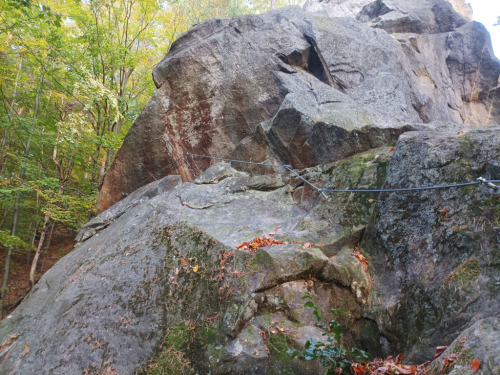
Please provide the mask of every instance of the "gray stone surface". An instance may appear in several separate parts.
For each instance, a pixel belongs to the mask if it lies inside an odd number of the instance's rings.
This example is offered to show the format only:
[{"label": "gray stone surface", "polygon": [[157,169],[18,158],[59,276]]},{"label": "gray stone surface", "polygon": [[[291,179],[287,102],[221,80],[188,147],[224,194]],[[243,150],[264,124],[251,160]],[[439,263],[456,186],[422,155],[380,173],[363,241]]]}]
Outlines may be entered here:
[{"label": "gray stone surface", "polygon": [[[100,196],[100,208],[105,209],[121,198],[121,194],[155,172],[181,174],[184,181],[191,181],[211,165],[210,160],[195,158],[188,164],[184,159],[167,170],[162,169],[187,152],[223,157],[237,156],[247,161],[288,162],[302,168],[336,160],[347,150],[345,156],[365,150],[370,141],[365,139],[359,149],[351,144],[361,129],[374,126],[377,133],[389,133],[389,137],[397,136],[405,123],[456,122],[477,126],[499,121],[498,82],[500,63],[493,55],[488,34],[481,25],[469,22],[453,10],[451,4],[443,0],[427,0],[417,3],[407,0],[379,0],[366,6],[359,16],[365,24],[351,18],[331,17],[326,13],[309,12],[296,7],[287,7],[259,15],[243,16],[229,20],[211,19],[195,26],[177,40],[164,58],[154,69],[153,76],[158,89],[131,129],[105,177]],[[242,168],[248,172],[269,173],[249,166]],[[346,6],[357,8],[357,4],[345,2]],[[386,14],[378,8],[392,10]]]},{"label": "gray stone surface", "polygon": [[[471,364],[472,359],[477,359],[480,363],[480,367],[479,372],[485,374],[494,374],[500,372],[500,321],[498,317],[490,317],[488,318],[479,320],[461,334],[449,347],[442,355],[431,364],[429,374],[436,375],[446,371],[447,374],[454,375],[462,374],[467,375],[471,375],[475,373],[472,369]],[[444,368],[443,359],[452,357],[456,356],[456,361],[454,365],[449,367],[448,369]]]},{"label": "gray stone surface", "polygon": [[372,2],[374,0],[307,0],[304,5],[303,9],[308,12],[315,13],[319,15],[331,17],[350,17],[355,18],[364,6]]},{"label": "gray stone surface", "polygon": [[383,29],[390,33],[401,33],[432,34],[448,32],[452,31],[464,25],[468,21],[454,10],[453,6],[447,0],[422,0],[417,2],[406,0],[377,0],[363,7],[356,18],[362,22],[368,22],[371,26]]},{"label": "gray stone surface", "polygon": [[[493,190],[485,187],[464,187],[430,191],[381,194],[376,203],[377,207],[363,236],[361,250],[370,261],[370,271],[373,278],[373,287],[368,315],[377,321],[382,332],[390,341],[397,352],[405,352],[406,362],[422,363],[430,359],[436,347],[449,344],[476,319],[491,316],[500,309],[498,260],[500,232],[498,226],[499,201]],[[462,136],[444,133],[422,132],[409,132],[401,136],[387,172],[384,188],[394,188],[445,184],[458,181],[473,181],[480,176],[490,179],[500,179],[497,169],[485,169],[494,160],[500,160],[500,126],[471,130]]]},{"label": "gray stone surface", "polygon": [[[378,0],[361,11],[360,19],[331,17],[307,4],[305,12],[297,6],[230,20],[206,20],[179,38],[152,74],[159,87],[131,129],[106,176],[100,199],[103,212],[81,228],[75,249],[48,271],[18,308],[0,324],[0,374],[97,374],[115,372],[121,375],[141,373],[256,374],[275,373],[318,374],[321,365],[292,359],[285,352],[287,348],[302,348],[309,337],[319,340],[324,333],[301,297],[309,292],[327,324],[333,308],[350,312],[340,320],[346,329],[339,346],[363,348],[378,357],[405,352],[405,362],[420,363],[431,359],[436,346],[444,345],[482,360],[484,371],[497,371],[498,345],[497,313],[500,309],[500,233],[499,229],[500,193],[484,186],[397,193],[322,193],[278,164],[291,164],[299,175],[322,189],[368,189],[414,187],[473,181],[480,176],[500,180],[500,126],[483,126],[499,121],[498,80],[500,65],[492,53],[488,34],[480,24],[466,21],[441,0],[426,0],[418,6],[406,0]],[[187,157],[167,170],[166,166],[187,152],[272,164],[268,166],[228,163]],[[238,245],[266,235],[284,243],[252,251],[236,250]],[[121,197],[156,172],[165,177]],[[368,272],[353,254],[356,249],[368,260]],[[469,371],[466,364],[457,363],[451,372]],[[431,371],[442,372],[437,359]],[[343,4],[355,10],[359,1]]]},{"label": "gray stone surface", "polygon": [[416,103],[416,108],[424,122],[439,120],[449,122],[465,123],[472,126],[499,123],[498,79],[500,72],[499,61],[494,55],[489,34],[482,24],[468,21],[450,9],[450,4],[443,0],[427,0],[423,2],[416,2],[404,0],[378,0],[364,8],[357,17],[371,27],[384,29],[400,42],[407,57],[416,80],[416,92],[420,92],[420,103]]},{"label": "gray stone surface", "polygon": [[123,192],[122,194],[124,198],[111,207],[83,225],[75,239],[75,243],[77,244],[86,240],[98,232],[114,222],[118,218],[129,210],[136,206],[144,203],[158,195],[182,183],[181,176],[175,175],[169,175],[158,181],[153,182],[139,188],[129,194]]},{"label": "gray stone surface", "polygon": [[[118,216],[112,208],[105,217],[116,214],[106,227],[94,228],[98,233],[86,238],[87,227],[82,228],[80,237],[83,242],[42,277],[31,294],[14,313],[6,318],[0,327],[0,337],[5,338],[15,333],[19,335],[18,339],[1,353],[4,359],[0,366],[0,374],[12,372],[22,374],[42,373],[59,374],[78,373],[84,370],[103,372],[112,367],[120,374],[131,374],[150,363],[154,363],[163,342],[171,340],[170,330],[188,329],[182,322],[196,327],[194,332],[207,348],[204,355],[194,343],[186,355],[200,373],[252,373],[254,367],[285,369],[287,365],[275,359],[284,357],[283,346],[273,349],[273,342],[285,335],[292,346],[304,344],[303,334],[321,337],[308,311],[303,320],[294,315],[304,301],[300,299],[305,291],[325,296],[317,299],[326,318],[330,308],[338,305],[340,298],[330,294],[330,287],[350,303],[346,307],[355,313],[352,322],[361,319],[362,299],[350,290],[368,290],[363,269],[351,273],[345,278],[317,246],[303,249],[303,244],[274,246],[259,250],[255,256],[245,251],[233,251],[234,245],[277,230],[280,239],[295,239],[309,232],[297,226],[305,213],[296,207],[287,187],[274,187],[272,191],[249,190],[232,190],[233,183],[243,177],[228,177],[217,183],[196,185],[190,182],[178,185],[133,205],[138,197],[131,196],[121,202],[129,208]],[[318,373],[317,365],[292,361],[291,366],[301,373]],[[267,341],[259,344],[259,331],[266,329]],[[357,259],[346,253],[343,262],[347,264]],[[203,335],[203,328],[215,333],[208,338]],[[360,340],[359,334],[354,331],[349,340]],[[297,288],[289,286],[297,282],[303,287]],[[226,259],[225,267],[220,267],[221,259]],[[26,355],[21,354],[28,345],[30,349]],[[179,262],[187,258],[188,264],[184,266]],[[333,270],[321,272],[326,266]],[[284,299],[288,289],[292,294]]]}]

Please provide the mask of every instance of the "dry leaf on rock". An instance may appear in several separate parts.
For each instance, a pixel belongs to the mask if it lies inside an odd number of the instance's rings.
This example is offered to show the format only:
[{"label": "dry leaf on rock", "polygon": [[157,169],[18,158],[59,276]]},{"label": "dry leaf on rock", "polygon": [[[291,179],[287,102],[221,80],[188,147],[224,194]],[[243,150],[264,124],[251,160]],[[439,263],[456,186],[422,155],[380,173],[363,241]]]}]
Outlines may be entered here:
[{"label": "dry leaf on rock", "polygon": [[[249,242],[245,242],[240,245],[236,245],[237,249],[242,250],[251,251],[249,252],[255,253],[259,248],[277,245],[298,244],[302,244],[299,242],[287,242],[281,241],[265,236],[263,237],[259,237],[255,238]],[[303,243],[304,248],[308,248],[316,246],[314,243]],[[317,245],[320,246],[325,246],[323,245]]]},{"label": "dry leaf on rock", "polygon": [[433,358],[437,358],[449,347],[445,346],[440,346],[438,347],[437,347],[434,355]]},{"label": "dry leaf on rock", "polygon": [[477,372],[481,364],[481,362],[477,359],[473,359],[471,362],[471,368],[475,374]]},{"label": "dry leaf on rock", "polygon": [[352,363],[352,367],[356,375],[392,375],[396,374],[413,375],[424,375],[425,369],[430,363],[430,361],[418,366],[412,365],[403,365],[402,362],[404,355],[400,353],[396,358],[392,356],[388,357],[384,360],[379,358],[376,358],[371,362]]}]

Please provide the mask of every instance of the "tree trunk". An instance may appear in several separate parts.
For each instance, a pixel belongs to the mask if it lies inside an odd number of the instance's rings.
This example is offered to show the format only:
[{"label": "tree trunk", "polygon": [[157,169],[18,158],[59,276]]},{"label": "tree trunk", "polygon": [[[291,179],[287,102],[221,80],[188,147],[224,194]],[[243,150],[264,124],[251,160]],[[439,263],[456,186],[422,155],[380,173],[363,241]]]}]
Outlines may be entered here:
[{"label": "tree trunk", "polygon": [[271,9],[276,9],[276,0],[271,0]]},{"label": "tree trunk", "polygon": [[30,272],[30,285],[32,289],[35,284],[34,275],[36,270],[37,264],[39,257],[41,249],[43,246],[44,241],[48,227],[48,224],[50,217],[49,215],[45,215],[44,220],[44,222],[40,238],[38,245],[37,250],[34,257]]},{"label": "tree trunk", "polygon": [[0,222],[0,231],[3,226],[5,222],[7,216],[11,208],[12,207],[8,208],[7,208],[4,213],[1,221]]},{"label": "tree trunk", "polygon": [[[27,259],[27,263],[25,264],[30,264],[31,256],[31,249],[32,247],[33,249],[37,231],[40,223],[38,219],[37,221],[36,219],[35,226],[30,242],[30,249],[28,250]],[[36,199],[37,209],[38,209],[40,205],[40,196],[37,192],[37,201]]]},{"label": "tree trunk", "polygon": [[30,244],[30,249],[28,250],[27,257],[27,263],[25,264],[30,264],[31,256],[31,249],[32,247],[33,249],[36,236],[37,231],[39,226],[39,221],[37,220],[35,224],[35,227],[33,233],[31,237]]},{"label": "tree trunk", "polygon": [[41,271],[43,274],[45,264],[49,250],[49,249],[53,235],[54,229],[56,225],[56,222],[53,222],[49,236],[45,250],[44,258],[41,267]]},{"label": "tree trunk", "polygon": [[[1,290],[0,313],[0,320],[3,319],[3,311],[9,278],[11,261],[13,252],[13,248],[9,246],[5,260],[5,269],[2,282]],[[33,127],[35,126],[35,122],[38,114],[44,78],[44,73],[45,73],[49,55],[47,55],[47,58],[41,73],[35,101],[35,106],[33,116]],[[17,190],[15,200],[13,221],[11,235],[15,236],[17,232],[17,227],[19,211],[20,197],[21,193]],[[25,175],[27,160],[30,152],[32,131],[29,135],[24,154],[23,162],[20,173],[20,183],[23,184]]]}]

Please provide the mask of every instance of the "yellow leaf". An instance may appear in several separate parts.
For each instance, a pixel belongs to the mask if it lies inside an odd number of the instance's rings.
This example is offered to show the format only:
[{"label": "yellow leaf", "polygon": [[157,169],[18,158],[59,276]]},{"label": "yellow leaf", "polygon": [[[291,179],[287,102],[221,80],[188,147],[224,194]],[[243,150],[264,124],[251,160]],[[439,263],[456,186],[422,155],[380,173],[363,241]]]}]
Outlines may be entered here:
[{"label": "yellow leaf", "polygon": [[194,266],[196,267],[193,267],[193,272],[197,272],[198,270],[198,266]]}]

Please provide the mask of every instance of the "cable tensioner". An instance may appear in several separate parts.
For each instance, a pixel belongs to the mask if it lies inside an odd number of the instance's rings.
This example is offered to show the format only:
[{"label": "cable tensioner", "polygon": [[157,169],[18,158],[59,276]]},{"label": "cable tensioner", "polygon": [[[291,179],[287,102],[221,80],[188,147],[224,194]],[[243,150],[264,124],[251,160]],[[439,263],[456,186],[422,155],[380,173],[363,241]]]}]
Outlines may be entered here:
[{"label": "cable tensioner", "polygon": [[490,188],[494,189],[495,190],[499,190],[500,188],[500,186],[498,186],[492,183],[487,181],[485,178],[481,177],[480,177],[476,180],[481,184],[483,184]]}]

